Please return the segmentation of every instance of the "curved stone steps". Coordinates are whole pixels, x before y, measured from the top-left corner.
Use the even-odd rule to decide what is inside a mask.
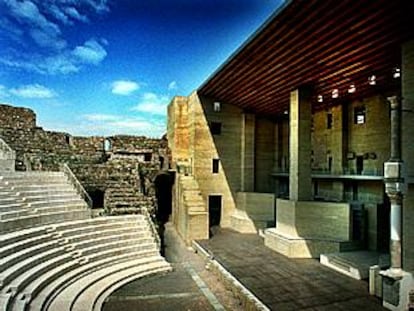
[[[134,233],[136,237],[140,237],[149,236],[149,233],[145,233],[141,232],[137,233],[135,230],[139,230],[136,224],[133,226],[125,226],[114,228],[110,228],[102,230],[102,227],[99,231],[98,227],[96,230],[87,233],[83,232],[80,234],[64,237],[70,243],[79,243],[83,240],[89,240],[103,238],[109,236],[117,236],[121,235],[124,237],[131,234],[131,231],[135,231]]]
[[[5,293],[9,290],[11,282],[21,275],[25,273],[33,267],[37,266],[46,260],[50,259],[54,257],[65,253],[64,247],[54,247],[56,248],[51,248],[46,251],[33,256],[28,257],[24,260],[20,261],[6,269],[0,274],[0,284],[1,292]],[[57,246],[57,243],[54,244]]]
[[[37,226],[42,226],[50,224],[69,221],[74,220],[80,220],[90,218],[90,210],[86,209],[82,209],[71,211],[63,211],[44,213],[25,216],[13,219],[5,220],[0,220],[0,232],[7,232],[34,227]]]
[[[25,207],[21,207],[19,208],[17,210],[17,208],[11,211],[3,212],[3,210],[0,214],[0,220],[8,220],[26,216],[33,215],[34,211]]]
[[[30,311],[42,311],[47,309],[47,307],[54,298],[59,295],[62,290],[79,279],[86,276],[87,274],[109,266],[118,263],[133,259],[137,259],[143,257],[154,256],[158,254],[158,250],[140,251],[136,251],[135,248],[131,248],[132,252],[126,252],[126,249],[119,249],[116,251],[108,252],[105,254],[98,254],[95,258],[95,260],[84,264],[66,273],[44,287],[39,289],[36,285],[32,285],[32,289],[28,288],[24,290],[26,297],[29,297],[33,299],[32,301],[26,301],[26,304],[30,305]],[[31,290],[36,292],[34,293],[29,291]],[[30,292],[30,296],[26,294]]]
[[[0,248],[6,246],[10,246],[10,244],[15,244],[13,243],[21,242],[34,237],[47,233],[47,229],[46,228],[36,227],[38,228],[33,228],[25,229],[10,233],[6,234],[0,235]]]
[[[161,260],[165,260],[159,256],[153,256],[153,257],[137,259],[112,265],[108,267],[101,269],[91,273],[65,288],[51,303],[47,309],[49,311],[71,311],[72,307],[76,302],[77,298],[89,287],[95,283],[113,274],[135,267],[139,268],[141,266],[148,267],[145,265]]]
[[[125,234],[119,233],[111,235],[98,237],[94,239],[87,239],[76,242],[72,242],[68,241],[73,248],[80,250],[86,250],[104,245],[116,245],[116,243],[127,242],[135,243],[139,244],[150,243],[154,241],[152,237],[149,233],[145,232],[139,232],[141,233],[133,232],[129,232]]]
[[[57,246],[57,241],[51,239],[51,235],[47,235],[38,237],[32,239],[34,246],[28,246],[28,243],[22,245],[18,251],[12,244],[8,249],[10,250],[8,255],[2,256],[0,260],[0,273],[12,266],[24,261],[26,257],[27,258],[32,258],[32,257],[45,252]]]
[[[110,275],[88,287],[76,300],[72,307],[71,311],[84,311],[95,310],[95,307],[100,296],[110,288],[116,288],[119,282],[119,286],[126,284],[125,279],[129,282],[150,275],[157,273],[166,272],[171,270],[170,266],[162,260],[160,260],[155,262],[124,270],[115,274]]]
[[[28,207],[41,209],[46,207],[67,206],[65,205],[76,204],[82,204],[86,209],[86,203],[79,196],[73,195],[73,196],[66,198],[59,198],[59,197],[52,199],[44,199],[36,201],[26,201]]]

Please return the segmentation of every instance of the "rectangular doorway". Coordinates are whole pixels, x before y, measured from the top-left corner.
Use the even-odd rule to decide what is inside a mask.
[[[208,198],[209,218],[209,227],[218,226],[220,225],[221,218],[222,202],[222,196],[220,195],[210,195]]]
[[[357,156],[356,159],[356,173],[357,175],[361,175],[363,171],[364,167],[363,168],[363,163],[364,159],[363,156]]]

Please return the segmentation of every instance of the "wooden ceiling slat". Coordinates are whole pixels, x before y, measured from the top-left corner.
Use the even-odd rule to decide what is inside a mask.
[[[328,18],[337,18],[348,19],[352,11],[347,7],[346,2],[341,2],[342,6],[336,7],[338,11],[330,9],[332,7],[328,0],[323,8],[322,6],[321,10],[314,10],[300,23],[296,27],[291,29],[287,34],[285,28],[278,31],[279,40],[275,40],[275,35],[269,38],[270,47],[265,47],[259,51],[255,50],[256,58],[260,56],[260,62],[256,62],[254,65],[246,66],[242,61],[239,67],[231,68],[228,74],[223,81],[227,81],[226,85],[219,83],[215,89],[214,84],[209,88],[216,96],[220,96],[220,90],[225,90],[234,87],[239,83],[238,77],[244,77],[253,75],[257,75],[266,70],[272,65],[279,63],[288,63],[286,57],[292,54],[292,47],[301,50],[306,47],[309,38],[318,34],[319,28],[322,33],[324,28],[328,28],[328,26],[323,24],[318,17],[321,13]],[[306,12],[305,7],[302,12]]]
[[[263,92],[262,94],[272,95],[273,94],[277,94],[279,87],[286,87],[290,89],[297,87],[297,85],[301,83],[301,81],[305,83],[312,80],[318,81],[326,72],[332,72],[331,75],[331,79],[336,76],[340,74],[344,75],[350,70],[340,69],[344,67],[349,67],[356,62],[360,62],[362,66],[367,66],[367,63],[363,64],[362,62],[365,56],[378,54],[378,57],[384,57],[381,50],[384,46],[378,45],[376,50],[369,51],[364,54],[361,54],[356,58],[351,59],[346,62],[339,63],[335,66],[331,66],[329,71],[327,69],[323,70],[319,70],[317,67],[312,70],[305,71],[307,67],[303,66],[304,70],[297,72],[286,78],[288,81],[283,80],[283,77],[275,77],[276,80],[271,81],[270,83],[272,86],[272,90],[267,92]],[[241,101],[245,100],[248,102],[249,98],[245,98],[241,99],[237,98],[235,94],[233,94],[233,99]],[[261,97],[256,97],[255,100],[260,103]],[[348,80],[352,80],[352,77],[348,76],[346,77]],[[375,71],[375,67],[370,69]]]
[[[362,0],[357,2],[350,0],[337,1],[329,0],[294,0],[227,63],[197,91],[202,95],[212,97],[218,100],[234,104],[244,109],[265,114],[280,114],[288,107],[290,91],[303,84],[310,83],[314,85],[317,92],[327,96],[335,87],[344,93],[351,82],[357,84],[358,94],[370,93],[375,89],[367,87],[367,78],[369,73],[390,74],[391,69],[400,63],[400,43],[407,33],[401,33],[400,8],[401,0],[390,1],[386,0]],[[330,104],[317,102],[314,107],[322,107]],[[379,83],[386,83],[388,78],[379,77]],[[394,85],[390,83],[386,87]]]
[[[321,40],[326,39],[324,43],[319,45],[317,49],[311,49],[310,47],[302,52],[299,58],[296,53],[291,53],[291,56],[285,60],[286,66],[277,71],[277,75],[283,75],[283,73],[291,73],[293,68],[303,68],[302,72],[308,70],[308,68],[312,66],[313,59],[311,58],[316,56],[323,57],[322,55],[328,55],[334,51],[339,49],[335,42],[339,42],[340,46],[349,49],[353,49],[353,43],[360,35],[360,33],[349,35],[345,32],[344,36],[339,37],[337,36],[332,36],[331,33],[326,34]],[[256,82],[260,84],[261,88],[266,88],[268,80],[266,80],[267,74],[264,75],[257,72],[255,80],[252,76],[247,76],[250,82],[251,83],[243,82],[245,81],[240,82],[243,86],[243,90],[238,87],[233,87],[230,84],[222,85],[230,89],[245,91],[250,91],[248,87],[257,88],[252,84]],[[368,41],[378,36],[376,31],[369,36],[363,37],[363,40]],[[272,63],[267,66],[263,66],[261,71],[268,71],[267,68],[271,67]],[[370,29],[374,29],[378,27],[377,24],[370,24]],[[367,19],[366,23],[370,23],[372,21]],[[303,61],[310,63],[308,64],[303,64]],[[220,92],[215,95],[220,97]]]

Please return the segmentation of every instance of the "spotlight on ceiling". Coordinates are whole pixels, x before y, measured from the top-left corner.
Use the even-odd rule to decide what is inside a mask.
[[[317,101],[321,103],[322,101],[323,103],[323,96],[322,95],[318,95],[317,97]]]
[[[400,78],[401,76],[401,69],[399,68],[394,68],[393,73],[393,78]]]
[[[332,98],[338,98],[339,96],[339,90],[338,89],[334,89],[332,92]]]
[[[356,92],[356,88],[355,84],[351,84],[348,89],[348,93],[355,93]]]
[[[376,85],[376,77],[375,75],[371,75],[370,77],[369,75],[368,81],[369,85]]]

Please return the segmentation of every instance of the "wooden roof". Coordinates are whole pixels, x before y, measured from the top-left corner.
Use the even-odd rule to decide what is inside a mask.
[[[289,95],[292,90],[302,85],[312,85],[314,96],[313,108],[317,110],[336,104],[342,99],[392,90],[400,90],[399,79],[393,78],[393,70],[401,67],[401,43],[413,37],[414,26],[413,9],[414,0],[293,0],[288,2],[277,12],[198,89],[199,94],[238,106],[248,111],[274,116],[281,115],[289,106]],[[368,84],[368,76],[376,75],[376,86]],[[337,100],[332,99],[332,92],[335,88],[339,90],[339,96]],[[356,88],[356,92],[349,95],[348,90],[352,83]],[[323,95],[323,102],[317,102],[317,95]]]

